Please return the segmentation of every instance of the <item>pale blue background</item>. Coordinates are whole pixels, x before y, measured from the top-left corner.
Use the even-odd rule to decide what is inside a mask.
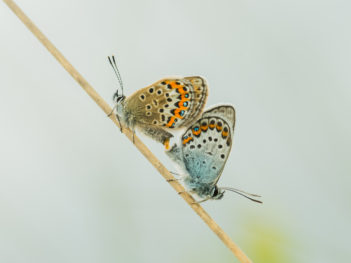
[[[18,0],[17,2],[36,24],[105,99],[110,103],[117,83],[106,57],[111,54],[117,55],[127,95],[167,75],[200,75],[207,78],[211,90],[207,105],[223,102],[232,103],[237,111],[237,123],[233,148],[219,185],[235,187],[263,195],[264,204],[260,206],[229,192],[223,200],[206,202],[203,206],[255,262],[341,262],[350,259],[351,184],[350,135],[351,63],[350,2],[339,0],[252,1],[248,0],[221,1],[69,1]],[[114,125],[2,2],[0,8],[0,163],[0,262],[22,263],[55,262],[234,262],[231,253],[180,198],[156,171],[117,129]],[[174,165],[166,159],[161,146],[144,139],[153,151],[172,170]]]

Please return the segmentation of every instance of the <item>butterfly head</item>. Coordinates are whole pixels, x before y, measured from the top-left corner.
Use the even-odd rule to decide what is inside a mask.
[[[114,93],[113,98],[113,100],[117,106],[120,102],[121,104],[125,99],[126,98],[125,95],[121,94],[123,95],[119,94],[118,90]]]
[[[212,189],[211,192],[211,199],[213,199],[218,200],[223,198],[224,194],[225,191],[220,189],[215,185]]]

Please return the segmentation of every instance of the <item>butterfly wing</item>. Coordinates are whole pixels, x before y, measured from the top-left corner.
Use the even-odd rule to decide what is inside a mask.
[[[201,181],[201,183],[211,185],[216,184],[222,172],[231,150],[232,142],[232,138],[235,120],[235,112],[233,106],[219,106],[205,112],[202,117],[189,128],[182,136],[182,149],[185,167],[192,179]]]
[[[225,120],[229,125],[231,128],[232,133],[233,133],[235,124],[235,110],[233,106],[231,105],[225,105],[221,104],[223,105],[218,105],[210,108],[205,111],[202,116],[203,117],[215,116],[219,116]]]
[[[126,99],[125,106],[127,111],[131,112],[137,122],[141,124],[150,125],[154,125],[167,128],[178,128],[187,126],[200,116],[202,112],[208,96],[208,88],[206,82],[203,78],[195,76],[197,77],[191,77],[168,79],[163,79],[151,85],[136,92]]]

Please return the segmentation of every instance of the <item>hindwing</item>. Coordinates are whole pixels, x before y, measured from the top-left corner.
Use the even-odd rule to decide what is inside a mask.
[[[203,110],[208,94],[208,88],[205,80],[201,77],[187,77],[183,78],[163,79],[149,86],[139,90],[127,98],[125,102],[125,109],[132,114],[137,123],[151,125],[155,125],[168,128],[178,128],[187,126],[199,117]]]
[[[201,118],[197,121],[183,134],[181,143],[182,147],[182,152],[186,169],[192,178],[198,180],[202,183],[211,185],[217,182],[222,172],[231,150],[232,144],[232,139],[235,120],[235,112],[233,106],[220,106],[205,112]]]

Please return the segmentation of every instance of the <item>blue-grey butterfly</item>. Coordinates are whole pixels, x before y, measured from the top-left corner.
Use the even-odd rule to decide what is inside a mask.
[[[191,125],[182,136],[180,145],[175,144],[170,150],[166,152],[169,157],[179,164],[185,174],[184,179],[185,186],[189,191],[198,195],[202,200],[201,202],[211,199],[222,199],[225,190],[232,191],[244,196],[253,201],[261,203],[261,201],[254,199],[248,196],[261,197],[257,195],[250,194],[240,190],[228,187],[218,187],[217,183],[221,175],[231,150],[235,123],[235,111],[232,105],[221,105],[211,108],[203,113],[201,118]]]
[[[151,85],[137,91],[128,97],[123,94],[123,84],[113,55],[109,60],[117,76],[122,91],[120,95],[117,90],[113,97],[116,104],[116,114],[119,121],[122,120],[123,124],[130,128],[134,135],[135,128],[159,142],[163,143],[168,150],[169,140],[173,135],[164,129],[175,129],[189,126],[193,122],[201,115],[208,96],[208,87],[206,81],[201,77],[196,76],[192,77],[176,78],[162,79]]]

